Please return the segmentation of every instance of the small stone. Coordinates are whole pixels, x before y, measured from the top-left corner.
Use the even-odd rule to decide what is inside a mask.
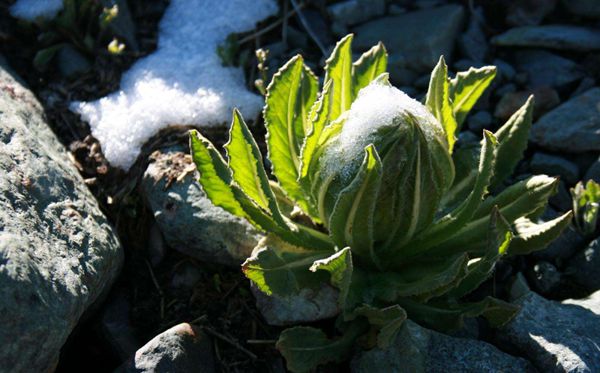
[[[372,1],[366,0],[347,0],[332,4],[327,7],[327,10],[332,20],[341,24],[349,26],[364,22],[376,17],[381,16],[385,13],[385,8],[386,4],[385,0],[376,0]]]
[[[591,180],[593,180],[600,184],[600,156],[589,168],[586,173],[584,179],[584,181]]]
[[[484,129],[489,129],[492,123],[493,119],[492,115],[486,111],[479,111],[474,114],[469,116],[467,120],[468,128],[476,134],[481,134]]]
[[[506,95],[511,93],[515,93],[517,90],[517,86],[513,83],[509,83],[501,86],[493,92],[496,96],[501,98]]]
[[[548,15],[553,11],[559,0],[516,0],[510,2],[508,7],[506,19],[507,24],[514,26],[537,25]]]
[[[265,320],[270,325],[281,326],[316,321],[334,317],[340,312],[338,301],[339,294],[338,290],[329,285],[325,284],[317,290],[313,290],[308,288],[303,288],[299,294],[282,297],[274,295],[266,295],[253,284],[251,284],[251,289],[256,299],[256,304],[258,309],[261,313]]]
[[[600,371],[600,354],[597,349],[600,344],[600,317],[596,314],[585,308],[571,304],[563,304],[545,299],[531,291],[514,302],[522,308],[516,317],[504,327],[496,332],[499,343],[512,345],[525,357],[532,361],[537,369],[542,372],[567,372],[572,373]]]
[[[515,58],[517,69],[528,74],[528,83],[529,87],[539,87],[544,86],[557,87],[562,87],[577,81],[584,76],[584,72],[581,66],[571,60],[565,58],[543,50],[523,50],[515,52]]]
[[[534,265],[529,274],[530,283],[533,283],[533,288],[542,294],[547,295],[558,288],[562,281],[562,276],[555,266],[548,262],[540,261]]]
[[[600,151],[600,88],[594,88],[562,104],[555,109],[541,117],[532,127],[530,138],[533,142],[546,149],[571,153],[576,153],[590,151]]]
[[[164,372],[187,372],[210,373],[216,372],[212,342],[208,335],[198,328],[187,323],[182,323],[167,330],[155,337],[136,352],[134,357],[115,371],[119,373]]]
[[[585,52],[586,51],[600,50],[600,33],[593,29],[578,26],[564,25],[543,25],[539,26],[524,26],[511,29],[502,34],[492,38],[492,43],[499,46],[522,47],[534,47]]]
[[[579,178],[579,171],[576,164],[560,157],[539,152],[535,152],[531,160],[530,167],[534,174],[545,174],[551,176],[560,176],[562,180],[566,181],[569,184],[575,184]]]
[[[568,11],[572,14],[583,17],[587,17],[591,18],[600,19],[600,3],[596,0],[562,0],[562,3]]]
[[[600,289],[600,237],[598,237],[589,244],[585,249],[581,251],[569,261],[565,274],[570,276],[579,284],[585,287],[589,291],[595,291]]]
[[[467,28],[460,36],[458,42],[459,48],[463,55],[465,57],[474,61],[483,62],[488,52],[489,47],[487,43],[486,37],[479,23],[478,17],[471,15]],[[478,12],[479,17],[483,17],[483,12]]]
[[[377,348],[359,353],[351,360],[350,369],[354,373],[393,372],[445,372],[450,366],[452,371],[461,372],[533,372],[534,370],[530,363],[523,359],[511,356],[497,349],[488,343],[471,339],[456,338],[424,328],[409,320],[406,320],[393,343],[386,349]]]
[[[516,71],[512,65],[505,61],[500,59],[494,59],[492,63],[493,65],[497,67],[498,71],[498,73],[502,79],[508,81],[512,81],[516,75]]]
[[[451,61],[454,44],[463,23],[464,15],[464,7],[457,5],[446,5],[440,7],[416,11],[396,16],[388,16],[368,22],[354,29],[355,37],[353,46],[359,50],[367,50],[381,40],[385,45],[391,56],[397,55],[402,57],[404,65],[399,67],[411,69],[419,73],[429,72],[439,60],[440,55],[444,55],[447,61]]]
[[[584,237],[571,227],[567,227],[558,238],[553,241],[544,249],[533,253],[532,255],[537,258],[552,262],[558,265],[560,265],[566,260],[574,255],[585,243]]]
[[[141,183],[141,189],[168,246],[185,254],[206,262],[218,263],[237,267],[249,256],[261,237],[260,233],[244,220],[234,216],[219,207],[214,206],[206,196],[197,180],[198,176],[190,156],[181,147],[173,147],[154,152],[152,156],[153,162],[148,165]]]
[[[556,90],[549,87],[538,87],[531,90],[513,92],[504,94],[498,103],[494,112],[494,116],[502,120],[506,120],[526,102],[529,96],[533,94],[535,98],[534,117],[538,117],[555,107],[560,103],[560,98]]]

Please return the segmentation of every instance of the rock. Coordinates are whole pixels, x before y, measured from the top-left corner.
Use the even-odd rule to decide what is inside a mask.
[[[534,174],[546,174],[550,176],[560,176],[562,180],[563,180],[570,184],[575,184],[579,178],[579,171],[576,164],[560,157],[539,152],[535,152],[531,160],[530,167]]]
[[[389,372],[445,372],[450,366],[452,371],[459,372],[534,372],[533,368],[530,363],[523,359],[511,356],[497,349],[493,346],[485,342],[469,339],[451,337],[422,327],[407,319],[391,346],[385,349],[376,348],[371,350],[358,353],[351,361],[351,372],[356,373]]]
[[[511,81],[515,78],[516,74],[516,71],[513,66],[506,62],[506,61],[499,59],[494,59],[492,63],[492,65],[496,66],[498,70],[498,74],[502,79],[507,81]]]
[[[507,24],[514,26],[537,25],[548,15],[553,11],[559,0],[517,0],[515,1],[511,1],[507,11],[506,20]]]
[[[561,273],[557,270],[555,266],[548,262],[544,261],[540,261],[534,265],[528,276],[534,288],[535,289],[542,294],[546,295],[557,289],[562,281]]]
[[[570,153],[576,153],[590,151],[600,151],[600,88],[594,88],[562,104],[555,109],[541,117],[532,127],[530,139],[543,148]]]
[[[584,237],[571,227],[567,227],[557,239],[553,241],[544,249],[533,253],[534,257],[555,263],[559,265],[566,260],[573,256],[585,243]]]
[[[534,117],[538,117],[544,113],[555,107],[560,103],[560,99],[556,90],[549,87],[538,87],[531,90],[523,91],[511,92],[504,94],[498,103],[494,112],[494,116],[502,120],[506,120],[525,103],[529,96],[533,94],[535,98]]]
[[[589,168],[586,173],[584,179],[584,181],[591,180],[593,180],[600,184],[600,156]]]
[[[586,247],[572,258],[568,263],[565,273],[574,279],[579,284],[585,287],[589,291],[595,291],[600,289],[600,236],[594,240]]]
[[[562,304],[571,304],[579,306],[589,310],[595,314],[600,316],[600,291],[596,291],[590,295],[586,298],[580,299],[569,299],[562,301]]]
[[[123,253],[116,235],[64,148],[44,120],[44,110],[31,92],[0,65],[0,300],[0,346],[0,370],[19,372],[45,372],[54,370],[60,349],[86,309],[106,293],[119,272],[123,259]]]
[[[67,44],[58,50],[57,55],[57,65],[62,76],[69,78],[74,78],[90,70],[91,68],[91,64],[86,57],[85,57],[69,44]]]
[[[198,176],[190,156],[180,148],[170,148],[153,153],[152,160],[145,172],[142,182],[143,193],[167,244],[174,249],[203,261],[238,266],[249,256],[260,238],[260,234],[247,222],[230,214],[219,207],[214,206],[206,196],[197,181]]]
[[[575,97],[587,91],[592,88],[596,85],[594,79],[586,76],[580,82],[576,88],[571,94],[571,98]]]
[[[524,26],[511,29],[502,34],[492,38],[492,43],[499,46],[524,47],[534,47],[585,52],[587,51],[600,50],[600,33],[593,29],[578,26],[566,25],[544,25],[540,26]]]
[[[167,330],[155,337],[136,352],[134,357],[116,371],[120,373],[162,372],[183,373],[191,372],[206,373],[216,372],[211,339],[200,329],[187,323],[182,323]]]
[[[381,40],[385,45],[391,56],[397,56],[395,60],[389,62],[391,72],[393,64],[395,69],[402,68],[409,69],[419,73],[429,72],[439,60],[440,55],[444,55],[447,61],[451,61],[455,40],[462,26],[464,15],[463,7],[458,5],[448,5],[437,8],[426,9],[395,16],[389,16],[368,22],[354,29],[355,34],[354,47],[358,50],[366,50]]]
[[[561,87],[577,81],[584,76],[584,72],[581,66],[571,60],[562,57],[542,50],[524,50],[515,52],[515,58],[517,69],[528,74],[528,82],[530,87],[538,87],[542,86]]]
[[[489,112],[485,111],[479,111],[474,114],[469,116],[467,120],[467,123],[470,130],[477,134],[481,134],[484,129],[488,129],[491,125],[493,120],[492,116]]]
[[[600,317],[587,309],[571,304],[561,304],[557,302],[547,300],[531,291],[515,301],[522,309],[513,320],[504,327],[497,331],[498,342],[514,346],[522,355],[531,360],[540,372],[600,372],[600,354],[598,348],[600,341]]]
[[[596,19],[600,18],[600,3],[596,0],[563,0],[562,3],[567,10],[572,14],[579,16],[585,17],[596,18]]]
[[[337,300],[339,294],[338,290],[326,284],[316,291],[308,288],[302,289],[298,295],[292,295],[285,298],[273,295],[269,296],[260,291],[254,284],[251,284],[251,289],[256,299],[256,304],[258,309],[268,324],[278,326],[289,325],[326,319],[336,316],[340,311]]]
[[[487,54],[489,49],[485,35],[476,16],[472,15],[470,18],[466,31],[462,32],[458,41],[459,48],[464,57],[477,62],[483,62],[483,61]],[[479,17],[483,17],[482,12],[479,12]]]
[[[202,278],[203,272],[198,266],[189,262],[185,262],[175,269],[174,268],[174,273],[171,279],[170,285],[175,288],[193,288],[196,283]]]
[[[341,2],[335,3],[327,7],[328,13],[333,21],[345,25],[353,25],[364,22],[376,17],[384,15],[386,5],[385,0],[377,0],[373,1],[365,0],[347,0]]]

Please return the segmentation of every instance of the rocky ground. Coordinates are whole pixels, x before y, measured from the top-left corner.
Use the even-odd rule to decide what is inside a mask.
[[[312,300],[265,298],[251,288],[238,267],[261,237],[251,226],[211,205],[198,185],[187,149],[187,128],[175,125],[151,139],[129,173],[112,167],[103,157],[101,146],[90,134],[89,127],[68,110],[69,101],[97,99],[116,89],[122,72],[137,58],[152,52],[156,44],[156,25],[168,1],[129,1],[139,50],[114,57],[101,52],[87,57],[90,65],[81,69],[80,59],[64,56],[42,73],[31,65],[38,46],[37,30],[18,23],[8,15],[9,0],[0,2],[0,66],[0,316],[4,326],[0,333],[0,371],[110,371],[211,372],[286,371],[274,344],[284,324],[315,322],[326,329],[332,327],[328,320],[316,321],[336,314],[327,290],[305,296]],[[258,47],[269,49],[268,75],[298,52],[320,73],[325,57],[339,36],[355,32],[354,50],[361,51],[382,40],[390,53],[389,70],[394,84],[413,97],[423,97],[431,69],[442,53],[454,73],[472,66],[496,65],[500,73],[467,120],[460,141],[478,141],[483,129],[497,129],[533,92],[536,100],[535,120],[526,157],[513,178],[539,173],[561,176],[560,188],[542,219],[550,219],[572,208],[569,190],[580,180],[600,180],[600,3],[594,0],[495,0],[491,1],[399,0],[302,1],[300,15],[282,1],[280,14],[258,25],[256,31],[233,38],[223,61],[244,66],[250,90],[259,74],[252,52]],[[454,366],[456,371],[600,372],[600,237],[584,236],[572,227],[543,251],[502,263],[482,291],[494,291],[522,306],[522,312],[506,327],[494,331],[478,320],[467,323],[464,329],[450,336],[431,331],[409,322],[390,349],[359,352],[346,364],[326,366],[322,371],[438,371]],[[203,130],[217,145],[224,142],[224,129]],[[253,129],[260,139],[263,134],[258,120]]]

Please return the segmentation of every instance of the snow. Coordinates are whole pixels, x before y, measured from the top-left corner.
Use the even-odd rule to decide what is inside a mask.
[[[17,0],[10,8],[10,13],[13,17],[29,21],[34,21],[39,18],[51,19],[55,17],[58,12],[63,8],[63,0]]]
[[[260,113],[263,102],[261,97],[247,90],[241,68],[223,67],[215,49],[232,33],[247,31],[253,28],[257,22],[277,12],[276,0],[172,0],[160,23],[158,47],[154,53],[138,61],[122,77],[120,90],[96,101],[72,103],[71,109],[80,114],[90,125],[93,134],[100,142],[107,160],[113,165],[127,170],[134,163],[144,142],[160,130],[170,125],[220,126],[230,122],[233,108],[237,106],[246,118],[253,119]]]
[[[396,126],[403,125],[402,120],[409,113],[421,123],[420,127],[426,136],[440,136],[443,130],[440,124],[424,105],[393,86],[374,81],[366,87],[360,90],[358,96],[347,113],[347,118],[337,139],[327,150],[323,155],[323,164],[328,173],[341,171],[345,176],[350,176],[363,159],[365,147],[373,142],[373,135],[378,129],[388,126]]]

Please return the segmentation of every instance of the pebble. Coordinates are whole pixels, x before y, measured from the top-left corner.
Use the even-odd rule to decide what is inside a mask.
[[[575,184],[579,179],[579,172],[577,164],[569,161],[561,157],[540,152],[535,152],[531,160],[530,167],[534,174],[546,174],[550,176],[560,176],[562,180],[569,184]]]

